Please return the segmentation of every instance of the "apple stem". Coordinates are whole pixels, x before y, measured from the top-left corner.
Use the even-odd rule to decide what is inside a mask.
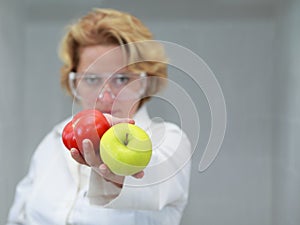
[[[127,147],[128,142],[128,138],[129,134],[127,132],[126,134],[126,138],[124,143]]]

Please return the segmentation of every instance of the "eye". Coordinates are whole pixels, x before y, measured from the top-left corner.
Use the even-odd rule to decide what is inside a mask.
[[[112,82],[115,86],[123,86],[127,84],[130,80],[130,76],[125,74],[117,74],[113,77]]]
[[[85,75],[83,79],[84,82],[89,85],[98,85],[102,84],[102,78],[99,77],[99,76],[91,74],[87,75]]]

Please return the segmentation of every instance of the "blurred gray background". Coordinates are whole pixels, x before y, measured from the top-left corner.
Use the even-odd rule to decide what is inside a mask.
[[[198,108],[202,127],[199,145],[193,157],[193,167],[189,202],[183,217],[182,224],[229,225],[293,225],[300,224],[300,155],[299,150],[300,100],[300,0],[277,1],[273,0],[138,0],[91,0],[87,1],[73,0],[0,0],[0,73],[1,77],[0,130],[0,225],[5,223],[8,211],[12,203],[17,182],[26,174],[31,155],[41,140],[54,125],[71,114],[72,102],[60,88],[59,81],[60,62],[57,56],[57,48],[65,26],[74,19],[84,14],[93,7],[110,7],[130,12],[140,18],[153,32],[157,39],[174,42],[190,49],[203,58],[215,74],[222,88],[227,105],[228,119],[226,135],[219,156],[204,174],[197,171],[199,161],[209,133],[209,113],[205,99],[200,90],[176,71],[170,75],[173,80],[181,84],[188,92]],[[171,108],[154,98],[151,112],[152,116],[159,115],[167,120],[177,121],[176,112]],[[187,129],[186,132],[191,135],[191,130]]]

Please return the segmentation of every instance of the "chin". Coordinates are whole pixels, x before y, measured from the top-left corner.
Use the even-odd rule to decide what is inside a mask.
[[[117,112],[112,112],[111,115],[115,117],[124,118],[128,118],[130,114],[128,113],[127,113],[120,111],[115,111]]]

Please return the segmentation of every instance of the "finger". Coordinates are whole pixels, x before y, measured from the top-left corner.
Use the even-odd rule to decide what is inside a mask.
[[[92,167],[98,167],[100,164],[100,160],[99,156],[96,155],[92,142],[88,139],[84,139],[82,143],[83,148],[84,158],[87,164]]]
[[[129,118],[123,118],[115,117],[109,114],[104,114],[106,118],[110,124],[112,126],[119,123],[126,123],[135,124],[135,121],[133,119]]]
[[[111,125],[114,125],[120,123],[126,123],[135,124],[135,121],[132,119],[128,118],[124,118],[112,117],[111,121]]]
[[[101,164],[99,167],[100,176],[101,174],[106,180],[114,183],[120,185],[118,186],[122,186],[124,181],[125,176],[120,176],[115,174],[112,172],[111,171],[105,164]]]
[[[87,165],[86,161],[84,159],[78,149],[74,148],[73,147],[70,151],[72,158],[76,161],[81,164]]]
[[[141,171],[137,173],[132,175],[134,177],[138,179],[140,179],[144,177],[144,171]]]

